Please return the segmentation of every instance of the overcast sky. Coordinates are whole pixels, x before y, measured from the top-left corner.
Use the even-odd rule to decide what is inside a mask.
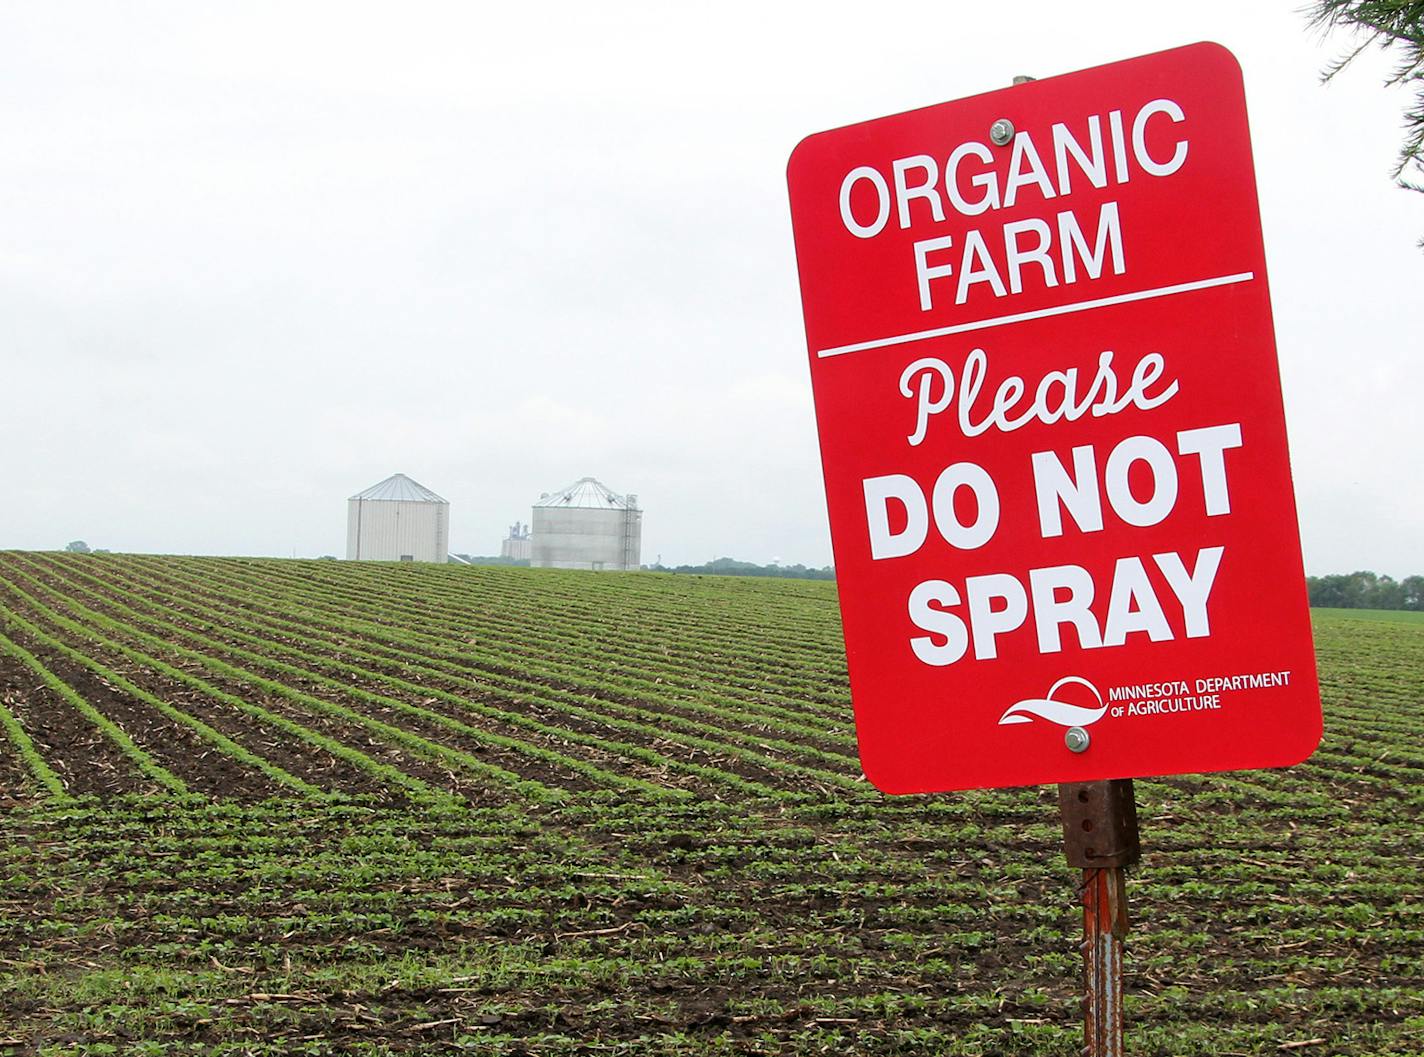
[[[1141,4],[706,4],[702,5],[6,4],[0,11],[0,365],[0,446],[5,462],[0,547],[55,548],[76,537],[115,550],[212,554],[344,554],[346,497],[400,470],[451,500],[451,549],[488,554],[540,494],[590,474],[645,506],[644,561],[700,562],[720,555],[823,565],[830,557],[784,178],[787,155],[806,133],[1005,86],[1018,73],[1046,76],[1209,38],[1233,50],[1245,71],[1307,572],[1424,573],[1424,490],[1419,469],[1424,198],[1390,184],[1406,96],[1380,87],[1390,63],[1373,55],[1325,87],[1317,75],[1347,44],[1308,33],[1297,3]]]

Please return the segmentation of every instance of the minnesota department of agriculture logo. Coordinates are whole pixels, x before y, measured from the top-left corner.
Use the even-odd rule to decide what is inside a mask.
[[[1101,719],[1107,713],[1107,707],[1096,687],[1086,679],[1076,676],[1066,676],[1054,683],[1043,698],[1020,700],[1009,707],[998,721],[1000,725],[1027,723],[1034,717],[1067,727],[1085,727]],[[1098,708],[1087,707],[1059,700],[1056,696],[1063,687],[1076,685],[1086,688],[1097,702]]]

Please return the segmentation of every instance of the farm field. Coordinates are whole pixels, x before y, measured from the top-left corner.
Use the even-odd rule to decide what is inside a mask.
[[[1389,623],[1397,623],[1424,624],[1424,612],[1410,611],[1328,608],[1319,608],[1312,611],[1318,616],[1345,619],[1378,621]]]
[[[0,552],[0,1054],[891,1054],[1070,1055],[1079,1052],[1077,911],[1051,787],[891,800],[867,786],[856,763],[834,583],[356,563]],[[1320,612],[1315,624],[1327,717],[1323,748],[1300,768],[1137,782],[1145,857],[1129,880],[1128,1052],[1138,1055],[1424,1055],[1424,624]]]

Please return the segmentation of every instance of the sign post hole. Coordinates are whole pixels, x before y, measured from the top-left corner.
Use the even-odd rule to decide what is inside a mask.
[[[795,147],[787,172],[810,369],[860,759],[866,777],[884,793],[907,794],[1058,783],[1069,863],[1082,870],[1089,1054],[1121,1052],[1121,948],[1127,925],[1124,871],[1139,855],[1132,778],[1288,766],[1308,758],[1320,741],[1322,721],[1241,69],[1224,47],[1199,43],[814,134]]]

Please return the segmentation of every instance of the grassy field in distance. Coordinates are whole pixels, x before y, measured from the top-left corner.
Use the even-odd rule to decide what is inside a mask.
[[[1312,614],[1329,618],[1370,620],[1391,623],[1424,624],[1424,612],[1395,610],[1352,609],[1319,607],[1311,609]]]
[[[1064,863],[1052,787],[890,799],[866,785],[857,766],[833,582],[333,562],[0,552],[0,1054],[646,1054],[1077,1055],[1080,1044],[1075,876]],[[1138,781],[1144,857],[1129,879],[1128,1052],[1146,1057],[1424,1054],[1424,625],[1417,621],[1315,611],[1327,735],[1312,760],[1293,769]]]

